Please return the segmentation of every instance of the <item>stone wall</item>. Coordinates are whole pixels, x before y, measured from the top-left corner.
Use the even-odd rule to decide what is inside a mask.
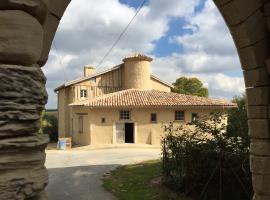
[[[42,192],[48,181],[47,171],[44,167],[45,154],[44,149],[48,140],[38,135],[40,113],[46,102],[47,97],[44,85],[45,79],[40,67],[46,63],[51,46],[52,41],[60,20],[70,0],[0,0],[0,64],[0,100],[0,150],[2,156],[0,162],[0,199],[46,199]],[[248,100],[248,112],[251,141],[251,168],[253,175],[253,186],[255,191],[254,200],[270,200],[270,163],[269,106],[270,92],[269,88],[270,60],[269,49],[270,9],[270,0],[214,0],[225,20],[231,32],[238,51],[244,73]]]
[[[268,62],[268,58],[270,58],[269,50],[270,10],[270,0],[215,0],[215,2],[223,16],[230,30],[236,45],[238,51],[244,74],[248,103],[249,132],[251,139],[251,156],[251,170],[253,174],[253,186],[255,193],[254,200],[263,200],[270,199],[270,151],[269,118],[270,81],[269,77],[270,71],[270,62]]]
[[[47,60],[53,38],[62,15],[69,2],[60,0],[55,1],[41,0],[1,0],[0,3],[0,92],[0,152],[1,156],[0,163],[0,199],[12,200],[35,199],[46,199],[46,195],[43,191],[48,183],[48,175],[47,170],[44,165],[46,155],[44,150],[48,142],[48,138],[38,134],[40,123],[40,115],[47,101],[47,95],[45,87],[46,79],[40,67],[45,64]]]

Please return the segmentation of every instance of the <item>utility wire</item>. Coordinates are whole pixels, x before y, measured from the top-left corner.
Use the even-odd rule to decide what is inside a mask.
[[[136,12],[132,19],[130,21],[120,34],[116,40],[112,45],[110,49],[107,52],[101,60],[97,66],[96,69],[100,67],[100,66],[105,60],[109,55],[111,52],[121,39],[122,37],[126,32],[131,24],[139,13],[145,4],[146,2],[146,0],[143,0]]]

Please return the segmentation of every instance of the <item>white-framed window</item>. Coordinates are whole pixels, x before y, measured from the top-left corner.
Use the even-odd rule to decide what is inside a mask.
[[[81,89],[80,92],[80,97],[83,98],[87,98],[87,90],[85,89]]]
[[[83,116],[81,115],[79,116],[78,117],[78,130],[80,134],[83,134]]]
[[[175,111],[175,120],[178,121],[184,121],[185,117],[185,112],[183,111]]]
[[[130,120],[131,119],[130,115],[130,111],[126,110],[122,110],[121,112],[120,110],[120,120]]]
[[[152,123],[156,123],[157,121],[157,114],[155,113],[151,113],[151,121]]]

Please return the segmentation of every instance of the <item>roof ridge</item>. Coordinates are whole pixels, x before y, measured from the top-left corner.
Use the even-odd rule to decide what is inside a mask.
[[[126,107],[133,106],[171,106],[196,106],[194,107],[202,106],[206,106],[229,107],[235,107],[235,104],[226,100],[210,98],[183,94],[162,91],[151,89],[153,90],[145,90],[132,88],[124,90],[107,94],[91,99],[71,104],[69,105],[80,105],[96,107],[115,107],[128,106]]]

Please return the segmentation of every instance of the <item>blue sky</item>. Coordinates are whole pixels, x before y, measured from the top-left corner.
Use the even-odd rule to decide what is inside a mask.
[[[97,71],[112,67],[117,64],[121,63],[122,58],[134,52],[140,52],[152,56],[154,60],[152,67],[153,74],[159,76],[166,81],[172,83],[180,76],[187,76],[191,77],[195,76],[201,79],[206,87],[208,87],[212,97],[229,99],[244,92],[244,84],[239,61],[231,36],[221,16],[211,0],[148,0],[137,17],[131,25],[129,29],[102,65]],[[62,20],[55,38],[54,42],[57,47],[52,49],[47,65],[43,68],[45,73],[48,78],[47,84],[47,88],[49,95],[49,101],[46,108],[55,108],[57,100],[56,95],[52,90],[67,80],[71,80],[82,76],[83,66],[89,64],[96,66],[120,33],[134,15],[136,10],[141,3],[141,0],[105,0],[101,1],[89,0],[76,0],[71,3]]]
[[[169,29],[164,37],[159,38],[159,40],[155,41],[154,40],[155,48],[151,53],[158,57],[170,56],[172,54],[176,52],[180,53],[183,52],[183,46],[172,42],[170,42],[170,38],[180,35],[189,34],[191,31],[183,28],[187,22],[186,21],[184,17],[171,17],[168,24],[169,25]],[[137,9],[138,9],[142,2],[142,0],[119,0],[121,3]],[[205,1],[203,0],[202,0],[198,6],[196,6],[195,11],[196,9],[195,13],[199,12],[203,9]],[[145,5],[149,5],[149,1],[150,0],[146,1]]]

